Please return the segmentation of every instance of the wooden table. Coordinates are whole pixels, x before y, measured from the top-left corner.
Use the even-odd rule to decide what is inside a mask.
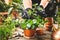
[[[37,36],[34,38],[29,39],[24,37],[14,38],[8,40],[52,40],[52,35],[51,37],[52,32],[45,31],[44,34],[45,35]]]

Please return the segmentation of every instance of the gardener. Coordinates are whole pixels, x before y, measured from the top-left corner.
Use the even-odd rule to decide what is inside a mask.
[[[23,0],[23,3],[25,10],[24,9],[22,16],[23,14],[23,18],[28,18],[26,19],[31,18],[28,14],[27,11],[32,9],[33,8],[32,5],[36,3],[38,3],[38,5],[42,10],[39,11],[37,8],[38,12],[35,14],[37,14],[43,17],[52,17],[50,18],[52,21],[50,21],[52,24],[53,20],[53,17],[57,16],[56,15],[56,9],[57,5],[56,7],[57,0]],[[48,20],[50,19],[49,18],[47,18]]]
[[[29,10],[31,10],[33,8],[32,5],[38,3],[39,7],[41,7],[43,9],[47,6],[49,1],[47,0],[31,0],[33,1],[29,0],[23,0],[23,3],[25,10],[23,13],[23,18],[30,18],[30,17],[26,11]],[[42,16],[42,15],[45,16],[45,14],[41,13],[36,13],[38,14]],[[44,1],[44,2],[43,3],[43,1]],[[47,2],[47,3],[46,4],[46,2]],[[42,11],[43,11],[43,10],[42,9]]]
[[[39,14],[40,16],[43,16],[43,17],[52,17],[52,16],[55,16],[56,13],[56,4],[53,3],[56,3],[57,1],[56,0],[23,0],[23,5],[24,5],[25,11],[23,13],[24,16],[23,16],[23,18],[29,18],[29,16],[27,12],[25,12],[25,11],[32,9],[33,7],[32,6],[33,4],[38,3],[38,6],[40,6],[40,8],[42,8],[42,14],[40,10],[40,13],[39,12],[37,14]],[[45,9],[45,14],[43,11]],[[53,4],[53,5],[52,5]]]

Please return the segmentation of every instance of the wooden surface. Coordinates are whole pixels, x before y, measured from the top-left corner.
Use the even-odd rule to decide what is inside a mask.
[[[20,37],[18,39],[18,37],[10,39],[8,40],[52,40],[52,35],[51,37],[52,32],[45,31],[43,35],[34,37],[35,38],[32,38],[28,39],[30,38]]]

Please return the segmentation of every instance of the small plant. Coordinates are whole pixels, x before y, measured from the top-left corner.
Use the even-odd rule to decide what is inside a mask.
[[[39,26],[37,25],[41,22],[40,21],[39,19],[27,19],[29,20],[25,19],[26,20],[22,21],[21,25],[23,29],[37,29],[35,28]]]
[[[35,15],[34,17],[36,18],[30,19],[23,19],[21,23],[21,27],[24,29],[36,29],[38,26],[40,24],[44,25],[44,19],[38,15],[39,16]],[[39,26],[42,27],[41,25]]]

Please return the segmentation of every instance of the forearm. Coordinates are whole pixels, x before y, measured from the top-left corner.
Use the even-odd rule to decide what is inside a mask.
[[[32,1],[30,0],[23,0],[23,4],[25,9],[30,8],[32,8]]]
[[[43,7],[44,8],[48,5],[49,1],[50,0],[41,0],[40,6],[41,4]]]
[[[57,2],[60,2],[60,0],[57,0]]]
[[[60,6],[60,0],[57,0],[58,4],[57,2],[57,5]]]

